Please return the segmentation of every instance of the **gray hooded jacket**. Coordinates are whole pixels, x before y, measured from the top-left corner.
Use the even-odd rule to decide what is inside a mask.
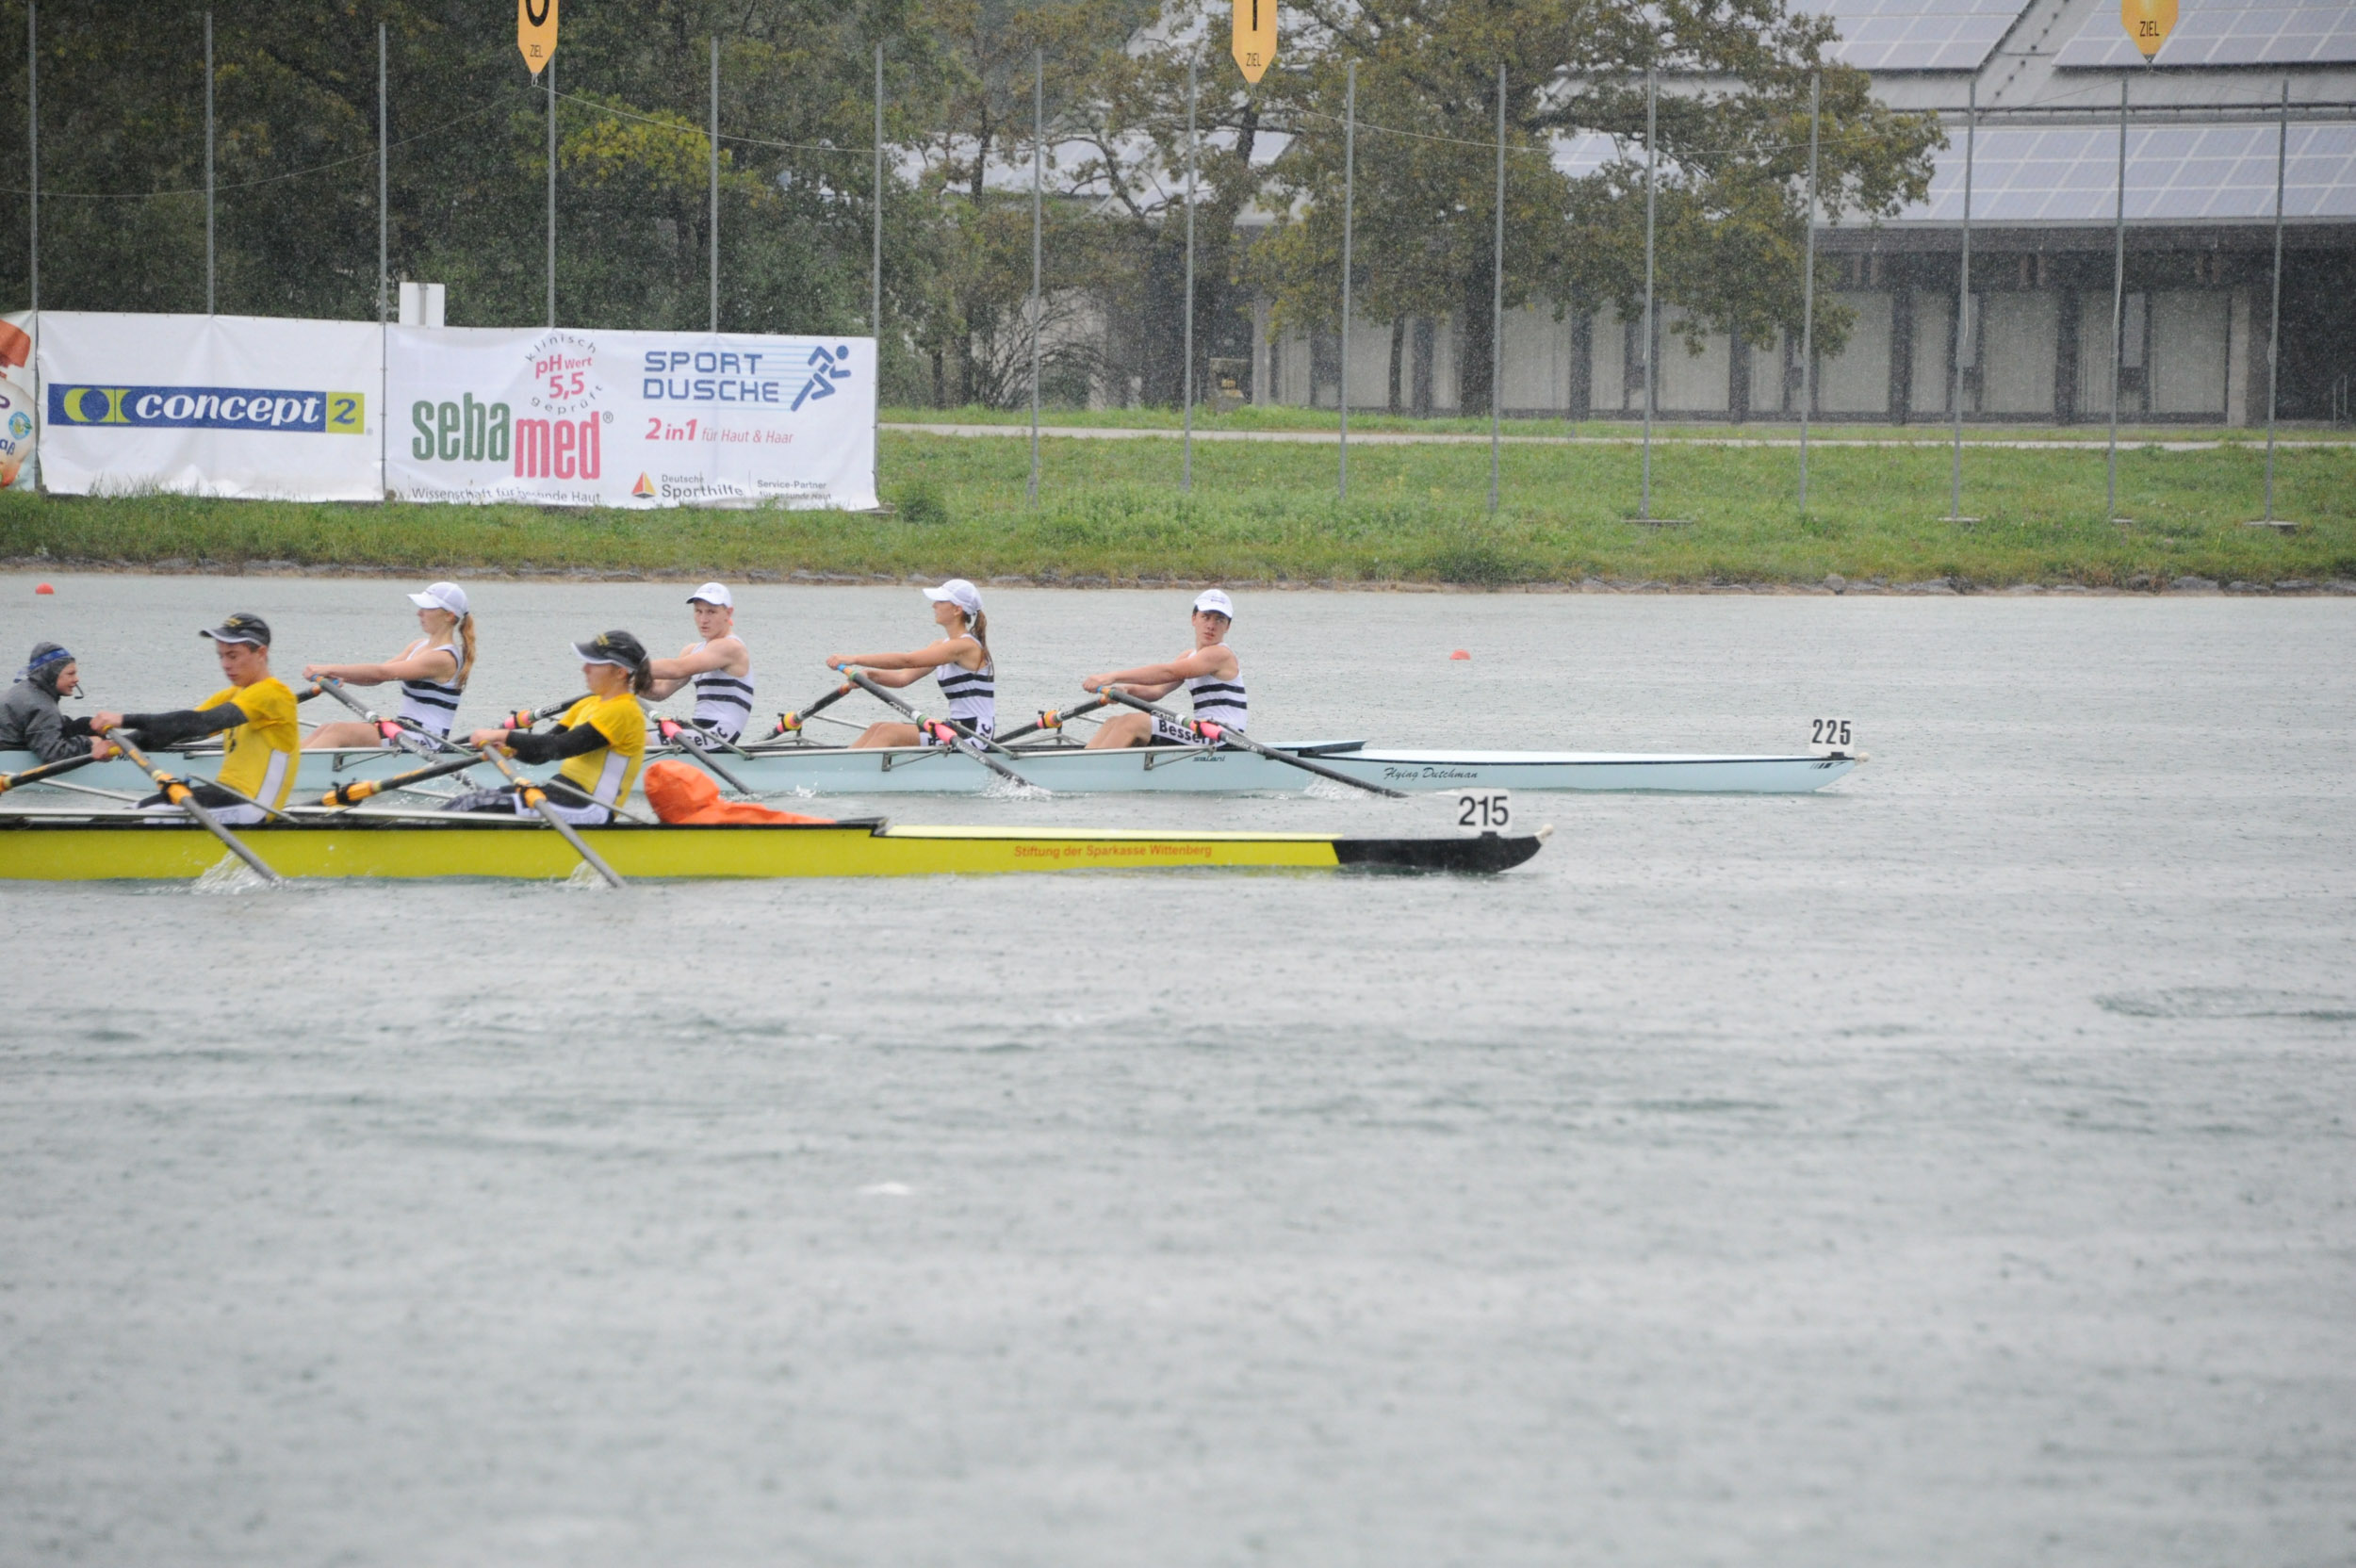
[[[87,718],[66,718],[60,711],[57,696],[29,678],[13,685],[0,700],[0,751],[30,751],[43,763],[88,753],[90,729]]]

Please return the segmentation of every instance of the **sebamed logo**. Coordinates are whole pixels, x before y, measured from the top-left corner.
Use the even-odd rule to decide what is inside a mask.
[[[513,431],[510,405],[503,401],[485,403],[467,392],[458,401],[421,400],[413,402],[411,415],[414,433],[410,445],[412,457],[421,461],[505,463],[510,459]]]
[[[187,428],[256,432],[365,434],[365,395],[355,392],[189,386],[117,386],[54,384],[49,387],[48,415],[53,424],[84,427]]]

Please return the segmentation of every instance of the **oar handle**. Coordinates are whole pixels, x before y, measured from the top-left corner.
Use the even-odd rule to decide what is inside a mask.
[[[1067,709],[1041,710],[1038,722],[1021,727],[997,737],[999,743],[1006,744],[1039,730],[1060,730],[1067,722],[1108,705],[1111,698],[1100,695]]]
[[[483,760],[477,754],[464,748],[456,748],[464,753],[459,758],[419,768],[381,780],[352,780],[336,786],[321,798],[321,805],[329,807],[351,807],[380,793],[403,788],[411,784],[461,772],[479,764]]]
[[[270,885],[278,885],[284,880],[196,799],[188,783],[163,772],[137,745],[108,730],[106,738],[152,778],[169,801],[189,814]]]
[[[1118,702],[1187,728],[1191,732],[1216,743],[1224,742],[1273,760],[1362,791],[1392,798],[1406,798],[1405,792],[1368,782],[1301,758],[1264,745],[1236,729],[1181,718],[1131,694],[1107,686],[1104,694]]]
[[[88,765],[100,760],[96,753],[86,753],[79,756],[63,759],[21,771],[13,775],[0,774],[0,794],[11,789],[41,781]]]
[[[971,742],[978,748],[968,755],[999,776],[1026,788],[1041,788],[989,754],[989,750],[1004,750],[995,742],[951,719],[928,721],[911,705],[856,670],[845,669],[849,679],[902,713],[923,730],[929,725],[938,725],[958,738]]]
[[[772,732],[773,736],[799,732],[805,721],[814,716],[840,700],[855,689],[851,681],[847,679],[798,711],[779,713],[777,727]]]

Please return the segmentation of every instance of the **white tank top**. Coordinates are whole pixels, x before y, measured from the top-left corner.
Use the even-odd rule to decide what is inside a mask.
[[[401,720],[415,723],[437,736],[447,736],[451,729],[463,694],[462,685],[424,679],[401,681],[401,700],[396,716]],[[464,668],[464,651],[458,645],[449,643],[429,648],[422,639],[403,653],[404,660],[427,653],[448,651],[456,666]]]
[[[1193,715],[1198,722],[1212,722],[1239,730],[1248,728],[1248,696],[1238,669],[1236,676],[1231,679],[1210,677],[1187,678],[1185,683],[1192,702]]]
[[[987,660],[979,671],[970,671],[953,662],[936,666],[936,678],[948,703],[948,718],[970,728],[994,728],[994,661]]]
[[[695,722],[732,741],[739,737],[749,721],[755,694],[752,664],[748,649],[745,673],[740,678],[722,670],[701,672],[692,678],[696,698],[691,716]],[[696,644],[695,652],[709,645],[709,642]]]

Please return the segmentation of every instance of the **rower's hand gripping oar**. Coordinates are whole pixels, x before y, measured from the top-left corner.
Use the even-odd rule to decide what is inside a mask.
[[[1006,744],[1030,734],[1043,730],[1060,730],[1068,721],[1087,714],[1110,704],[1111,698],[1100,695],[1088,701],[1067,709],[1041,711],[1038,722],[1023,726],[997,737],[999,743]]]
[[[659,732],[664,742],[678,746],[741,793],[753,795],[753,791],[701,746],[679,739],[683,734],[702,737],[712,742],[725,744],[721,738],[669,718],[660,718],[658,722]]]
[[[585,698],[584,696],[563,700],[536,710],[518,710],[503,717],[500,722],[500,727],[521,730],[531,730],[537,724],[565,711]]]
[[[1368,782],[1261,743],[1248,737],[1242,731],[1219,725],[1184,719],[1115,686],[1105,686],[1103,694],[1112,700],[1182,727],[1209,742],[1231,743],[1263,757],[1357,789],[1391,798],[1406,798],[1405,792]]]
[[[268,883],[276,886],[285,880],[196,800],[188,783],[161,770],[145,753],[117,731],[107,731],[105,737],[155,783],[166,798],[195,819]]]
[[[436,735],[420,726],[396,719],[387,719],[352,696],[339,678],[322,677],[317,679],[316,689],[333,697],[363,720],[375,727],[384,741],[390,744],[402,737],[411,737],[440,751],[455,751],[461,749],[444,737]]]
[[[928,726],[937,726],[980,748],[1003,750],[995,742],[953,720],[928,720],[910,705],[855,668],[844,667],[846,678],[898,710],[923,730]],[[996,774],[1017,784],[1049,792],[988,754],[988,750],[976,749],[967,754]]]
[[[850,694],[856,687],[847,679],[798,711],[779,713],[777,726],[771,732],[772,737],[789,734],[797,734],[802,729],[804,723]]]
[[[515,772],[497,744],[483,747],[479,757],[492,763],[517,790],[524,803],[535,809],[610,886],[618,889],[625,885],[622,878],[586,844],[570,823],[566,823],[541,789]]]

